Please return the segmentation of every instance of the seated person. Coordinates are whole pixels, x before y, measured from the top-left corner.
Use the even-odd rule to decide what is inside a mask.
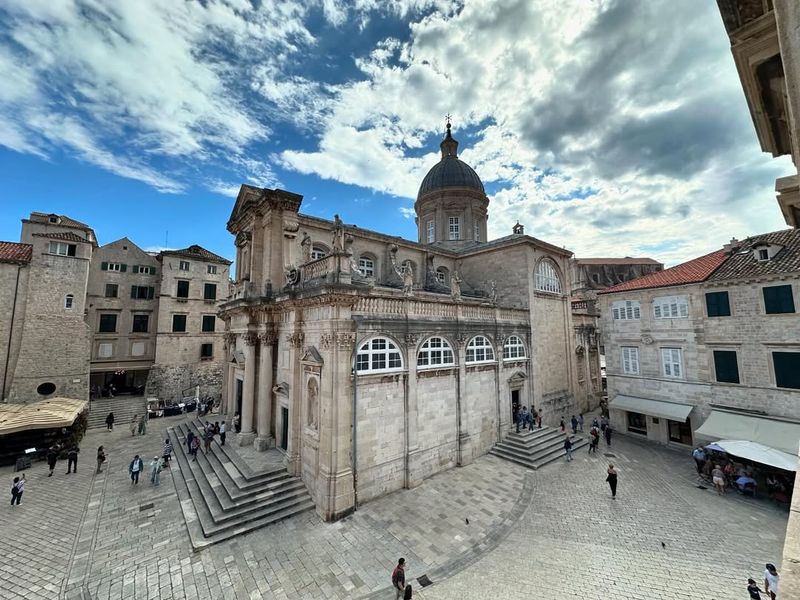
[[[741,493],[746,494],[750,494],[755,495],[756,487],[756,482],[753,478],[748,475],[741,475],[735,482],[737,487]]]

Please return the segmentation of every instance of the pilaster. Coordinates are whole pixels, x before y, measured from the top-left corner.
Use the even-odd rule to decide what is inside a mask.
[[[253,430],[254,404],[256,368],[255,348],[258,343],[258,339],[255,334],[249,333],[244,336],[245,350],[244,348],[245,363],[243,389],[243,396],[241,420],[241,431],[239,435],[239,445],[243,446],[252,444],[255,438],[255,434]]]

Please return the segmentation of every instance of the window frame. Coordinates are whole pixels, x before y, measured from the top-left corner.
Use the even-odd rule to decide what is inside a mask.
[[[123,265],[122,263],[115,263],[109,262],[106,266],[106,271],[115,272],[124,272]]]
[[[188,299],[190,292],[190,281],[188,280],[178,279],[180,280],[176,280],[176,298]],[[185,295],[181,295],[181,286],[185,283],[186,291]]]
[[[496,355],[494,347],[488,336],[480,334],[470,339],[465,348],[465,365],[486,364],[496,362]],[[483,358],[478,358],[479,350],[482,354]],[[478,340],[483,340],[484,343],[478,343]]]
[[[653,319],[658,320],[688,319],[689,315],[689,303],[688,296],[684,295],[675,295],[671,296],[661,296],[653,298],[652,304],[653,312]]]
[[[420,370],[452,367],[456,365],[455,360],[455,352],[452,346],[447,339],[441,336],[430,336],[421,344],[417,353],[417,369]],[[440,362],[433,363],[433,356],[438,356]],[[445,360],[449,352],[449,361]]]
[[[187,324],[188,318],[187,320],[188,315],[184,313],[172,313],[171,329],[171,333],[187,333]],[[176,318],[183,318],[183,329],[175,329],[176,323]]]
[[[310,255],[311,261],[320,260],[325,257],[329,255],[329,250],[325,247],[319,244],[313,244]]]
[[[639,346],[621,346],[621,359],[622,373],[626,375],[641,375],[641,367],[639,350]],[[628,356],[626,357],[626,352]]]
[[[738,358],[738,353],[736,350],[720,349],[713,349],[712,352],[714,367],[715,382],[720,383],[737,384],[741,384],[741,376],[739,371]],[[732,353],[733,359],[732,365],[735,370],[734,375],[735,380],[723,379],[720,378],[720,363],[729,360]],[[721,361],[722,355],[726,356],[725,361]],[[725,366],[731,366],[730,362]]]
[[[210,342],[205,342],[200,344],[200,360],[212,360],[214,355],[213,354],[213,348],[214,344]],[[210,351],[206,355],[205,351],[207,347]]]
[[[460,216],[448,216],[448,241],[456,241],[460,240]]]
[[[179,261],[179,271],[183,271],[186,272],[190,271],[191,265],[190,261],[180,260]]]
[[[206,333],[214,333],[216,330],[216,315],[202,315],[201,320],[201,332]],[[211,330],[206,328],[206,323],[208,318],[213,319],[212,324]]]
[[[115,283],[105,283],[104,296],[106,298],[119,298],[119,284]],[[109,288],[113,288],[114,293],[111,296],[109,293]]]
[[[114,346],[113,342],[109,341],[103,341],[98,343],[97,350],[97,359],[108,359],[114,357]],[[109,351],[107,355],[103,355],[101,349],[105,347],[109,348]]]
[[[207,265],[207,274],[210,274],[215,275],[218,273],[216,265],[209,265],[211,264]]]
[[[473,225],[473,241],[480,241],[480,231],[479,226],[476,222]]]
[[[521,337],[517,335],[511,335],[504,342],[502,350],[503,361],[512,361],[527,360],[527,349]],[[512,356],[511,349],[516,350],[517,354]]]
[[[426,223],[427,243],[431,243],[435,242],[435,220],[429,219]]]
[[[117,333],[118,315],[115,313],[99,313],[98,318],[98,322],[97,333]],[[113,329],[104,329],[104,321],[108,322],[107,319],[113,317]]]
[[[663,377],[674,379],[686,379],[682,359],[682,348],[666,347],[660,348],[661,362],[661,372]],[[676,351],[677,353],[677,362],[674,360]],[[677,374],[675,374],[675,367],[677,364]],[[669,358],[664,354],[669,352]]]
[[[206,301],[217,301],[217,284],[215,283],[204,282],[203,291],[203,299]],[[209,290],[213,288],[213,297],[209,295]]]
[[[785,375],[782,370],[779,378],[778,364],[776,361],[776,355],[783,357],[793,356],[795,361],[800,365],[800,351],[777,351],[773,350],[770,352],[772,361],[772,368],[775,379],[775,386],[780,389],[796,390],[800,390],[800,375],[795,375],[796,381],[790,376]],[[790,364],[787,371],[790,375],[800,373],[800,370],[791,368]],[[785,385],[790,382],[793,382],[793,385]],[[783,381],[784,385],[781,384]]]
[[[74,295],[70,293],[69,293],[64,296],[64,309],[67,310],[72,310],[74,307]]]
[[[131,299],[138,300],[152,300],[154,297],[154,286],[131,285]]]
[[[537,291],[555,294],[563,294],[563,289],[561,278],[555,264],[552,260],[546,259],[542,259],[536,266],[534,274],[534,286]]]
[[[133,314],[132,316],[131,333],[149,333],[150,314],[143,314]],[[140,323],[142,316],[145,320],[145,326],[143,330],[137,328],[137,321],[139,321]]]
[[[794,301],[794,293],[792,284],[780,284],[782,285],[762,286],[762,295],[764,303],[765,314],[796,314],[796,307]],[[776,293],[780,290],[788,290],[788,297],[779,297]],[[770,307],[779,309],[777,310],[769,310]]]
[[[77,245],[61,241],[50,241],[48,247],[48,253],[52,255],[71,257],[76,256]],[[61,250],[63,246],[64,252],[61,252]]]
[[[155,267],[148,265],[134,265],[133,270],[135,274],[151,275],[155,275]]]
[[[357,375],[366,375],[380,373],[395,373],[403,370],[403,356],[399,345],[392,339],[386,336],[374,336],[359,344],[355,357],[354,370]],[[375,359],[383,357],[384,366],[375,367]],[[358,368],[365,357],[367,368]],[[373,346],[380,346],[381,341],[386,343],[383,348]]]
[[[641,301],[637,300],[618,300],[611,303],[612,320],[618,320],[637,321],[641,320]]]
[[[375,260],[370,256],[365,254],[358,257],[358,266],[359,270],[364,277],[375,277]]]
[[[730,299],[729,291],[723,290],[724,291],[705,292],[706,313],[709,318],[724,317],[731,316]],[[724,303],[722,300],[724,297]],[[712,311],[712,306],[714,307]]]

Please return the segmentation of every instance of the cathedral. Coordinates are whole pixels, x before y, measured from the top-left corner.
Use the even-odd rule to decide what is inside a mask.
[[[240,443],[281,450],[290,472],[302,477],[323,519],[337,519],[351,512],[358,504],[399,489],[414,487],[435,473],[470,462],[489,451],[510,430],[513,403],[535,407],[550,424],[589,408],[591,386],[582,375],[588,349],[576,335],[569,298],[569,251],[527,235],[519,223],[509,236],[487,240],[488,198],[478,173],[458,158],[458,146],[448,123],[439,160],[422,180],[415,205],[418,239],[414,242],[344,223],[337,217],[331,221],[300,213],[302,195],[242,185],[226,228],[235,236],[236,258],[231,295],[219,310],[226,327],[223,402],[228,415],[240,413]]]

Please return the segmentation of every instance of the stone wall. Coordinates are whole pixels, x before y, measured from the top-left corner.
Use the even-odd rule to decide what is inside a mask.
[[[5,263],[0,263],[0,370],[0,390],[4,390],[3,396],[0,401],[6,401],[12,385],[22,340],[24,317],[26,313],[26,308],[30,270],[29,265],[20,265]],[[12,313],[14,317],[12,322]]]
[[[145,391],[146,397],[156,397],[162,400],[179,400],[183,394],[183,390],[189,390],[186,395],[193,396],[195,386],[199,385],[201,397],[210,396],[217,400],[221,399],[222,395],[223,374],[223,365],[220,361],[203,363],[180,365],[154,365],[149,371]]]

